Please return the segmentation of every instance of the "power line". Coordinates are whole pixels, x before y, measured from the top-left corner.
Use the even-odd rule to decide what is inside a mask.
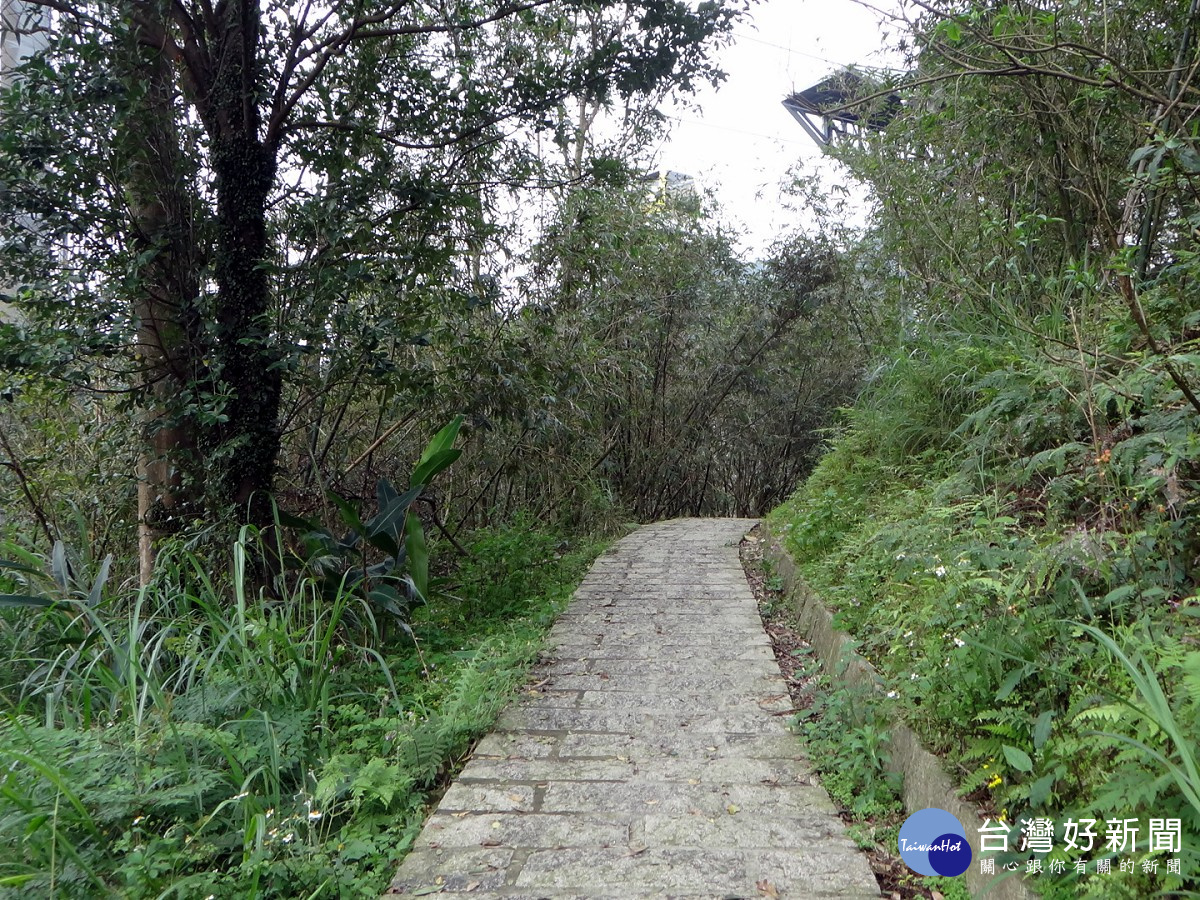
[[[845,67],[849,64],[842,63],[817,55],[760,39],[739,31],[732,32],[736,37],[766,46],[781,50],[793,55],[798,55],[834,66],[839,67]]]

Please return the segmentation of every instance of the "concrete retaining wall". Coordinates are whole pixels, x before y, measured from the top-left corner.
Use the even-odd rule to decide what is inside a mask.
[[[903,776],[903,799],[907,810],[912,811],[934,807],[948,811],[964,824],[975,860],[966,875],[972,895],[993,900],[1034,900],[1020,877],[1011,875],[1002,879],[979,872],[980,842],[977,828],[984,823],[976,808],[958,797],[956,786],[943,769],[938,757],[926,750],[909,727],[899,719],[893,719],[890,729],[891,756],[890,769]],[[786,595],[797,611],[801,631],[811,645],[825,672],[847,685],[884,689],[883,680],[872,666],[852,649],[853,644],[849,635],[834,628],[832,615],[799,575],[795,563],[779,541],[764,525],[766,536],[764,555],[782,579]]]

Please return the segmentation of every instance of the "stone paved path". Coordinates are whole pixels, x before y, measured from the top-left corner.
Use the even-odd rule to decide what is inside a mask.
[[[737,544],[753,521],[692,519],[647,526],[622,540],[598,560],[551,633],[554,661],[542,669],[537,686],[503,715],[495,731],[485,738],[435,811],[390,888],[390,895],[462,894],[466,898],[761,898],[879,897],[870,867],[849,841],[831,803],[799,757],[800,743],[788,730],[790,702],[739,561]]]

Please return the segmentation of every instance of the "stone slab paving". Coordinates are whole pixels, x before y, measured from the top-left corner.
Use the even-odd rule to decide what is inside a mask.
[[[754,521],[734,519],[685,519],[647,526],[622,540],[597,561],[550,634],[552,661],[539,670],[538,683],[506,711],[441,800],[388,891],[391,896],[461,895],[479,900],[567,900],[571,898],[879,898],[871,869],[846,836],[830,800],[800,756],[800,743],[788,730],[790,701],[739,561],[738,543]]]

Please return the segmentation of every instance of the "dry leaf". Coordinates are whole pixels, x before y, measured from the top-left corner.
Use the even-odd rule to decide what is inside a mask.
[[[756,887],[761,895],[772,900],[778,900],[781,896],[776,888],[765,878],[756,882]]]
[[[931,900],[944,900],[944,895],[934,889],[931,893]]]
[[[477,881],[473,881],[465,884],[464,892],[473,892],[481,886],[481,882]]]
[[[741,810],[736,804],[730,803],[727,807],[727,812],[731,815],[737,814]]]

